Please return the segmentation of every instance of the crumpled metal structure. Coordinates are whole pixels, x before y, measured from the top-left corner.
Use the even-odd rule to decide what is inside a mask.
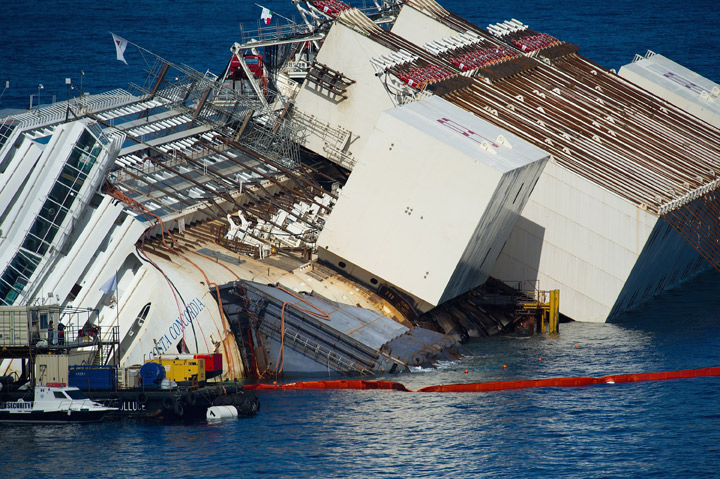
[[[465,354],[465,349],[454,339],[443,334],[421,328],[409,328],[375,311],[335,302],[311,293],[297,293],[278,286],[241,281],[220,286],[220,300],[241,351],[249,375],[258,377],[330,375],[373,375],[406,371],[410,366],[433,367],[440,361],[457,359]]]

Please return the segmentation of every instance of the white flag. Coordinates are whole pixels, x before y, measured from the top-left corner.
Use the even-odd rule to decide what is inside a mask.
[[[114,34],[112,34],[115,45],[116,51],[117,60],[124,62],[127,66],[127,63],[124,57],[124,53],[128,43],[128,41]]]
[[[106,294],[108,294],[117,290],[117,275],[115,272],[112,277],[105,282],[100,288],[100,290]]]
[[[274,13],[267,8],[263,7],[261,15],[261,19],[263,20],[266,25],[269,25],[272,17]]]

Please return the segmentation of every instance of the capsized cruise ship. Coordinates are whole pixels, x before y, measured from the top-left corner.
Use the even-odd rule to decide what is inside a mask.
[[[716,251],[718,222],[715,194],[720,156],[720,136],[718,129],[697,113],[660,98],[580,55],[578,46],[537,31],[515,19],[481,28],[450,12],[432,0],[411,0],[393,5],[386,15],[393,20],[380,26],[362,12],[347,6],[326,11],[321,2],[304,2],[307,11],[334,22],[317,22],[324,38],[308,78],[295,92],[293,114],[309,126],[303,144],[310,150],[339,152],[327,157],[349,167],[360,162],[377,124],[389,108],[438,97],[552,155],[491,271],[491,276],[508,283],[534,279],[545,289],[560,289],[562,314],[577,321],[610,321],[708,267],[719,268]],[[335,144],[315,133],[314,124],[341,131],[343,141]],[[712,103],[718,91],[698,83],[695,87],[707,103]],[[684,75],[678,68],[669,67],[676,80]],[[254,45],[251,40],[236,51]]]
[[[360,162],[354,173],[298,146],[303,132],[291,114],[292,101],[254,77],[264,71],[231,61],[222,76],[203,74],[143,52],[156,61],[145,84],[42,107],[3,119],[0,131],[2,262],[0,266],[0,301],[5,308],[27,308],[31,341],[52,338],[51,320],[68,323],[70,315],[31,315],[37,305],[59,305],[60,309],[88,308],[97,312],[82,324],[64,324],[76,332],[92,326],[103,332],[117,331],[118,340],[96,357],[78,355],[70,361],[113,363],[132,368],[160,355],[222,353],[224,378],[314,374],[378,374],[408,370],[412,366],[430,367],[466,353],[457,341],[512,330],[516,321],[512,297],[478,292],[549,157],[542,151],[436,97],[387,112],[387,124],[423,139],[421,143],[396,140],[386,131],[376,131],[377,149],[388,142],[397,144],[385,163]],[[362,235],[345,216],[330,220],[343,190],[360,193],[373,187],[376,214],[383,235]],[[359,266],[351,271],[318,257],[319,235],[329,226],[325,251],[376,251],[376,263],[391,266],[380,275]],[[418,316],[439,304],[467,293],[467,311],[456,305],[428,320]],[[26,365],[5,359],[0,374],[27,377]],[[344,202],[340,211],[369,210],[360,203]],[[408,177],[406,169],[417,170],[417,160],[425,162],[425,174]],[[1,345],[15,347],[14,334],[3,331]],[[456,190],[452,177],[466,177],[466,192]],[[372,186],[372,175],[385,175],[388,184]],[[438,175],[446,175],[445,192],[438,190]],[[443,166],[434,160],[451,156],[454,163]],[[233,64],[246,74],[235,82]],[[412,224],[407,229],[396,223],[403,217]],[[469,136],[461,124],[479,131]],[[371,274],[367,286],[356,279]]]
[[[224,378],[279,376],[283,374],[379,374],[435,364],[464,354],[458,340],[513,330],[517,303],[501,282],[561,290],[561,312],[574,320],[605,321],[702,269],[711,258],[696,241],[713,241],[697,220],[712,203],[719,147],[717,130],[578,56],[577,48],[513,22],[498,25],[495,36],[427,1],[379,2],[369,16],[338,1],[294,2],[307,22],[258,33],[257,38],[232,45],[232,58],[221,75],[203,74],[143,52],[156,60],[144,85],[78,99],[2,119],[0,127],[0,207],[0,303],[10,308],[46,304],[96,309],[95,327],[119,330],[119,347],[102,359],[128,367],[165,353],[223,353]],[[16,363],[4,360],[0,374],[22,370]],[[42,335],[48,327],[41,322],[35,326]]]

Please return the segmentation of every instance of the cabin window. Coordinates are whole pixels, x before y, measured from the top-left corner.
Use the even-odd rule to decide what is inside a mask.
[[[65,391],[66,396],[67,396],[72,399],[76,400],[87,399],[87,397],[82,391],[72,389],[74,390],[71,390]]]
[[[0,278],[0,302],[6,305],[12,305],[26,285],[45,255],[50,249],[67,216],[71,210],[101,150],[101,146],[89,131],[85,131],[79,139],[66,162],[57,180],[50,191],[28,232],[20,248],[12,259]]]
[[[68,299],[72,300],[76,298],[82,289],[82,286],[76,283],[71,289],[70,293],[68,295]]]

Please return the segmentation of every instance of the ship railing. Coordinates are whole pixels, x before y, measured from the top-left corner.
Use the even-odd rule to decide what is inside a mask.
[[[62,317],[58,323],[62,322],[63,324],[68,323],[61,332],[56,325],[54,330],[50,331],[46,330],[38,330],[34,332],[34,338],[39,341],[47,341],[47,346],[52,349],[67,349],[67,350],[92,346],[96,345],[99,341],[97,330],[92,329],[92,327],[87,325],[80,325],[80,321],[73,323],[73,319],[66,317]]]
[[[544,332],[557,333],[559,320],[559,289],[543,290],[539,289],[539,280],[518,282],[516,287],[517,295],[515,300],[516,316],[523,316],[529,314],[540,314],[539,332]]]
[[[111,360],[116,360],[117,353],[117,349],[119,345],[119,328],[117,325],[107,328],[98,329],[98,334],[99,338],[98,347],[95,351],[95,356],[93,359],[92,364],[101,365],[108,365]]]
[[[316,355],[319,358],[327,359],[328,367],[331,363],[335,363],[339,369],[343,369],[347,371],[354,371],[364,375],[372,374],[371,370],[354,360],[347,360],[332,350],[324,347],[317,343],[311,341],[296,332],[286,332],[286,344],[292,343],[302,347],[309,353]]]
[[[314,117],[295,110],[292,115],[293,121],[297,129],[303,129],[305,133],[312,135],[321,139],[323,143],[323,149],[326,155],[327,159],[347,169],[352,170],[356,163],[355,159],[343,151],[351,136],[351,132],[321,121]]]
[[[91,348],[85,361],[86,364],[97,365],[107,365],[110,361],[115,359],[117,348],[119,344],[119,327],[115,326],[104,328],[87,322],[81,325],[77,323],[72,325],[72,320],[66,319],[69,323],[61,333],[56,329],[50,332],[42,331],[40,336],[34,336],[41,341],[47,341],[47,349],[54,351],[63,350],[67,351],[84,348]]]
[[[8,140],[17,138],[21,132],[64,121],[67,113],[67,106],[55,104],[53,105],[48,105],[34,109],[31,111],[7,117],[4,122],[0,132],[9,135],[5,138],[0,140],[0,159],[6,154],[6,149],[15,142]]]
[[[165,170],[165,166],[173,167],[180,164],[184,166],[185,160],[170,156],[160,165],[149,160],[137,162],[127,166],[123,166],[109,174],[109,178],[113,183],[118,182],[122,182],[134,179],[139,174],[145,176]]]
[[[217,144],[213,143],[214,151],[203,145],[195,147],[169,148],[163,156],[162,162],[144,161],[138,161],[129,166],[126,166],[115,171],[112,174],[114,181],[121,181],[133,179],[139,173],[147,175],[161,171],[167,171],[167,167],[173,167],[179,165],[188,166],[188,158],[192,160],[201,160],[217,153],[214,150],[223,151],[229,150],[231,147],[225,144]],[[183,139],[192,141],[201,139],[201,134],[183,138]]]
[[[74,349],[88,346],[92,346],[100,340],[99,328],[91,325],[97,315],[97,310],[86,308],[61,307],[57,304],[46,304],[42,305],[10,306],[0,306],[0,345],[4,348],[32,347],[40,349]],[[49,321],[53,321],[54,329],[49,328]]]
[[[276,40],[282,38],[286,38],[305,35],[311,32],[310,28],[304,24],[294,22],[290,22],[283,24],[278,23],[267,27],[263,27],[262,23],[258,22],[257,29],[251,30],[246,30],[242,25],[240,26],[242,43],[241,48],[246,49],[253,48],[253,43]]]
[[[533,309],[538,308],[543,304],[548,302],[550,292],[541,290],[539,286],[539,280],[521,280],[523,281],[507,282],[505,283],[514,290],[513,296],[513,300],[518,309]]]
[[[123,105],[141,100],[142,99],[122,89],[115,89],[113,90],[93,95],[87,95],[75,98],[71,103],[75,106],[89,112],[97,112],[119,107]]]
[[[137,101],[141,99],[121,89],[116,89],[105,93],[77,98],[67,101],[59,102],[39,107],[27,112],[6,117],[0,127],[0,161],[5,155],[9,147],[22,132],[64,122],[70,113],[68,109],[73,112],[77,112],[83,114],[89,111],[96,112],[114,108]],[[97,138],[104,138],[103,134]]]
[[[346,358],[343,354],[339,354],[340,350],[333,350],[317,342],[311,340],[303,335],[298,331],[286,329],[284,333],[284,343],[285,347],[292,347],[291,345],[303,349],[307,354],[326,361],[329,368],[332,367],[339,371],[355,372],[365,376],[373,373],[367,366],[372,359],[368,357],[366,362],[364,359],[357,358],[353,359],[352,356]],[[275,339],[279,341],[283,334],[279,326],[266,321],[262,327],[262,332],[267,333]],[[344,354],[348,354],[346,350]]]

